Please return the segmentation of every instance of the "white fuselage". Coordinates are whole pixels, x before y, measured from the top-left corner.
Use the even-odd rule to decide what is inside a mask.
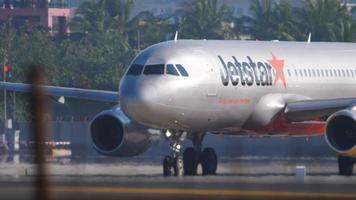
[[[148,48],[139,54],[132,64],[143,65],[142,72],[135,75],[126,74],[122,80],[120,86],[121,105],[123,110],[129,117],[138,122],[155,128],[165,129],[188,130],[192,132],[217,132],[233,134],[240,134],[244,125],[256,108],[261,99],[267,95],[290,95],[289,101],[304,99],[323,99],[355,97],[356,73],[356,45],[345,43],[321,43],[285,42],[225,41],[202,41],[180,40],[161,43]],[[167,67],[162,74],[144,74],[145,66],[156,65],[174,65],[178,71],[176,64],[182,65],[190,76],[184,76],[179,72],[178,76],[167,74]],[[283,107],[283,104],[271,106]],[[276,104],[272,97],[271,104]]]

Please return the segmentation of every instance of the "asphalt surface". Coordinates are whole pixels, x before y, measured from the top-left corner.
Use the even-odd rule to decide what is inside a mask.
[[[218,169],[218,176],[202,176],[162,177],[161,158],[151,159],[120,159],[103,157],[83,158],[79,159],[74,157],[56,158],[47,157],[47,162],[49,184],[48,190],[53,199],[97,199],[101,200],[110,199],[223,199],[356,199],[356,176],[344,177],[337,175],[337,162],[336,157],[221,157]],[[35,183],[38,177],[35,165],[31,163],[32,158],[27,156],[0,156],[0,200],[23,199],[38,199],[35,195],[38,190]],[[303,182],[296,178],[296,166],[306,166],[306,175]]]
[[[50,195],[55,199],[83,199],[87,200],[96,199],[102,200],[109,199],[142,199],[146,200],[157,199],[274,199],[356,199],[356,176],[344,177],[337,175],[337,167],[335,158],[262,158],[258,157],[227,159],[231,162],[221,162],[218,169],[218,176],[202,176],[162,177],[160,162],[138,162],[134,160],[97,160],[93,162],[79,162],[74,159],[54,160],[49,162],[48,168],[50,173],[48,177]],[[36,185],[37,177],[34,164],[9,159],[0,164],[0,200],[37,199],[35,195],[37,190]],[[306,165],[307,174],[303,182],[298,182],[295,173],[295,165]]]
[[[188,177],[162,177],[158,175],[151,176],[50,176],[52,186],[50,187],[51,195],[56,199],[146,199],[249,199],[356,199],[355,181],[356,177],[347,178],[334,175],[328,176],[316,176],[308,177],[305,184],[296,183],[293,176],[279,176],[243,177],[231,175],[206,176]],[[35,176],[7,177],[2,175],[0,185],[0,195],[1,199],[34,199],[35,191]]]

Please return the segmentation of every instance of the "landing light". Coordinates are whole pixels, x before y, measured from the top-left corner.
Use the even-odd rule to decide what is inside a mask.
[[[165,136],[168,138],[172,136],[172,134],[168,129],[165,133]]]

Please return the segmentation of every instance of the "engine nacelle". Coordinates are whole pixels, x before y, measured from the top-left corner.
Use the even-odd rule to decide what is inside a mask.
[[[327,122],[326,127],[326,132],[325,137],[327,142],[332,149],[336,152],[342,155],[349,156],[356,156],[356,111],[345,109],[347,110],[342,110],[337,112],[330,116]]]
[[[94,148],[100,153],[105,155],[114,156],[121,156],[125,157],[138,155],[146,151],[152,144],[155,140],[159,138],[159,131],[153,130],[150,131],[148,128],[141,125],[132,121],[126,117],[124,113],[117,107],[113,108],[113,109],[101,112],[96,116],[94,118],[90,124],[90,132]]]

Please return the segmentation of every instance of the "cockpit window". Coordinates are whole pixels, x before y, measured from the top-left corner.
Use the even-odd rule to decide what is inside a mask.
[[[169,64],[167,64],[166,74],[177,76],[179,76],[179,74],[174,66],[175,65]]]
[[[182,76],[187,77],[189,76],[187,72],[183,66],[179,64],[176,64],[176,66]]]
[[[163,75],[164,73],[164,66],[165,68],[164,64],[159,64],[155,65],[146,65],[144,70],[144,74],[147,75]]]
[[[127,73],[127,75],[141,75],[142,71],[144,66],[142,65],[136,64],[132,64]]]

